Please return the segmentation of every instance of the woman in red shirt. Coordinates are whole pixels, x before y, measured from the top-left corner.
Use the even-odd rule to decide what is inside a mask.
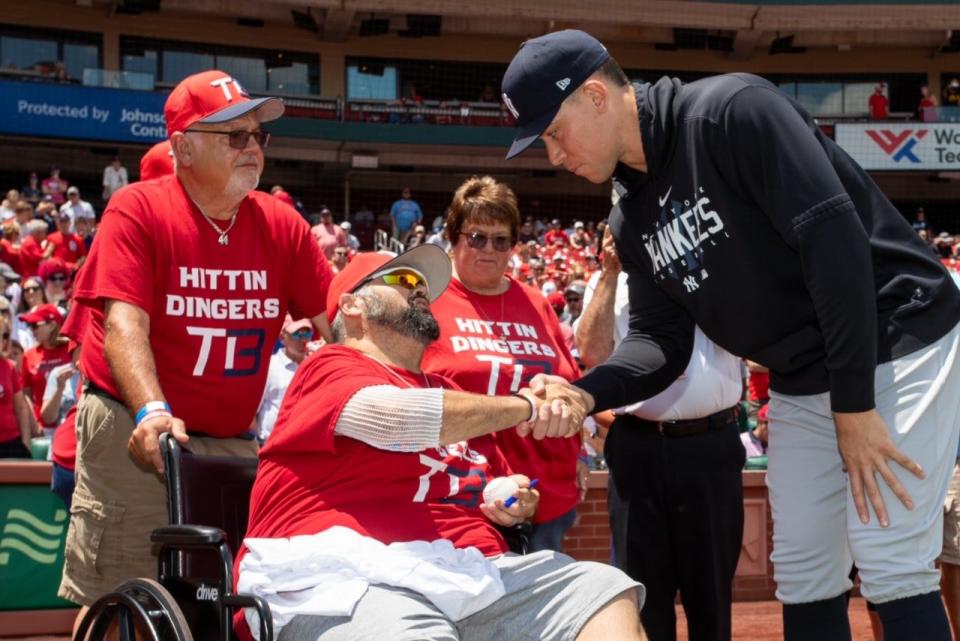
[[[450,242],[454,273],[446,292],[430,306],[441,328],[441,337],[425,351],[423,368],[451,379],[466,391],[495,395],[515,393],[539,373],[558,375],[570,380],[578,377],[578,368],[564,343],[558,319],[541,292],[506,275],[512,248],[518,240],[520,219],[515,195],[509,187],[486,176],[470,178],[457,190],[447,213],[446,232]],[[580,438],[535,440],[518,436],[515,430],[504,430],[492,436],[513,470],[539,480],[541,499],[530,544],[533,551],[547,549],[559,551],[564,533],[573,524],[578,496],[578,461]]]

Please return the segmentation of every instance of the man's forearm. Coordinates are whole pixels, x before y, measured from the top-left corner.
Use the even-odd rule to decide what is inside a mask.
[[[582,360],[586,367],[591,368],[605,361],[612,353],[614,346],[614,331],[615,321],[614,308],[618,273],[602,272],[591,300],[578,322],[578,328],[576,334],[576,344]]]
[[[165,400],[157,376],[155,363],[147,334],[138,326],[130,326],[125,323],[108,324],[106,330],[105,355],[113,378],[124,402],[134,412],[148,401]]]
[[[530,418],[531,410],[529,401],[515,396],[487,396],[450,390],[445,390],[444,395],[442,423],[439,440],[441,445],[453,443],[509,428]]]

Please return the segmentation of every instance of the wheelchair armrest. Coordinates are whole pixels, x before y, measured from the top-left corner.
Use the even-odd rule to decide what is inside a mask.
[[[151,533],[151,542],[182,548],[217,546],[226,541],[226,533],[221,529],[213,527],[193,525],[171,525],[155,529]]]
[[[272,615],[269,606],[265,600],[258,596],[239,594],[229,594],[222,597],[222,604],[233,612],[234,608],[252,607],[257,610],[259,621],[259,637],[260,641],[273,641],[274,637]]]

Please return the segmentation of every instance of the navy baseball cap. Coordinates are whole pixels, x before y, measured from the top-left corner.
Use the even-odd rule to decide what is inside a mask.
[[[611,56],[606,48],[593,36],[578,30],[563,30],[525,41],[511,62],[502,81],[503,101],[516,119],[519,130],[505,158],[510,159],[524,151],[540,136],[557,114],[563,101]]]

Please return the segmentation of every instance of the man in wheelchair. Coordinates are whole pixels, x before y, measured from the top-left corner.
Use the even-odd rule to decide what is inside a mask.
[[[510,553],[497,525],[509,526],[533,515],[539,497],[527,477],[510,472],[488,435],[517,425],[536,439],[576,435],[584,412],[575,396],[545,405],[528,391],[505,398],[458,392],[449,381],[420,371],[421,354],[440,332],[428,306],[444,291],[452,273],[448,256],[439,248],[427,243],[394,258],[385,254],[361,254],[333,279],[326,299],[335,341],[304,362],[295,375],[279,413],[276,428],[264,447],[251,498],[249,527],[235,564],[237,591],[262,596],[270,605],[279,641],[360,639],[623,640],[644,639],[638,616],[645,589],[617,569],[603,564],[580,562],[550,550],[523,556]],[[497,476],[509,476],[519,487],[510,506],[501,498],[483,503],[483,487]],[[258,631],[257,616],[251,608],[235,619],[242,639]]]

